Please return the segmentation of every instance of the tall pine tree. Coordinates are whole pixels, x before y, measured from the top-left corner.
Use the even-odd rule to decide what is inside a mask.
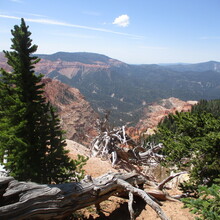
[[[7,72],[1,69],[0,88],[0,141],[0,158],[3,163],[3,157],[8,161],[4,164],[10,175],[20,180],[29,180],[41,183],[62,182],[67,180],[74,172],[76,165],[74,161],[69,159],[67,155],[67,151],[64,150],[65,142],[62,137],[62,132],[59,125],[59,120],[50,104],[46,102],[43,92],[44,85],[41,83],[42,75],[36,75],[34,71],[34,65],[39,62],[38,57],[31,55],[37,50],[37,46],[32,44],[30,37],[31,33],[25,23],[24,19],[21,19],[21,26],[15,25],[13,30],[11,31],[13,36],[12,41],[11,51],[4,51],[6,57],[8,60],[8,64],[12,67],[12,72]]]

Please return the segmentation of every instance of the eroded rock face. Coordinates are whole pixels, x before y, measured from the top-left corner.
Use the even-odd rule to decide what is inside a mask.
[[[50,75],[54,71],[61,75],[62,75],[70,79],[72,79],[77,73],[86,74],[84,75],[91,73],[89,72],[106,71],[111,67],[115,67],[123,65],[127,65],[126,64],[120,61],[107,57],[107,56],[89,53],[63,53],[61,52],[51,55],[39,55],[40,59],[41,58],[40,62],[35,65],[35,72],[44,74],[46,76]],[[5,57],[3,52],[0,52],[0,66],[6,70],[6,71],[10,71],[11,67],[7,65],[7,60]],[[82,58],[80,54],[84,54],[84,58]],[[66,56],[68,56],[68,59],[66,59]],[[62,59],[58,58],[60,57],[64,58]],[[56,58],[52,57],[55,56]],[[94,57],[89,57],[92,56]]]
[[[83,74],[89,73],[91,71],[96,71],[106,69],[109,67],[107,65],[91,64],[84,64],[77,62],[68,62],[59,60],[55,61],[45,60],[46,59],[41,59],[41,60],[36,66],[36,71],[43,74],[47,75],[53,72],[54,71],[56,71],[60,74],[65,76],[70,79],[71,79],[79,72],[83,72]]]
[[[142,118],[140,120],[136,126],[140,131],[146,131],[148,130],[149,132],[157,126],[161,120],[162,120],[168,115],[171,113],[175,113],[176,111],[181,112],[185,112],[190,111],[193,105],[197,103],[197,101],[188,101],[186,102],[181,100],[177,98],[172,97],[167,99],[163,99],[158,102],[154,103],[150,105],[144,109]]]
[[[68,85],[64,84],[57,80],[53,80],[48,78],[42,79],[45,84],[45,94],[46,98],[50,101],[52,105],[56,107],[61,119],[61,123],[62,129],[66,131],[65,137],[67,138],[83,144],[88,145],[93,138],[97,135],[96,125],[96,121],[98,117],[97,113],[93,110],[89,103],[85,100],[84,96],[80,93],[78,89],[69,87]]]
[[[8,64],[7,63],[7,59],[5,57],[3,52],[0,52],[0,67],[7,71],[10,71],[11,70]]]
[[[116,66],[121,65],[122,62],[113,59],[109,59],[108,62],[101,62],[97,61],[92,63],[85,63],[73,61],[72,62],[68,61],[61,60],[59,59],[54,61],[45,59],[41,59],[41,61],[37,64],[35,69],[36,71],[45,75],[49,75],[54,71],[55,71],[64,76],[70,79],[71,79],[78,74],[77,73],[85,74],[85,75],[90,73],[91,72],[106,71],[112,66]]]

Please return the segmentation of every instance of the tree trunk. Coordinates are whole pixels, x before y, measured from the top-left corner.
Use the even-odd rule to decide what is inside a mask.
[[[160,218],[164,220],[168,219],[163,212],[158,204],[152,200],[148,193],[136,187],[133,187],[133,185],[137,186],[146,183],[147,180],[140,176],[134,173],[109,173],[94,179],[90,176],[87,176],[83,181],[56,185],[42,185],[31,182],[19,182],[11,177],[4,177],[0,178],[0,219],[12,219],[16,220],[27,219],[62,219],[71,215],[75,211],[94,204],[98,205],[102,201],[107,200],[110,196],[122,193],[124,191],[130,192],[143,198],[157,213]],[[132,212],[131,204],[129,204],[131,212]],[[132,197],[130,193],[130,198],[132,201]]]

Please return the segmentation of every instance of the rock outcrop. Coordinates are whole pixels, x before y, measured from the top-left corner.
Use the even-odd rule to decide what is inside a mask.
[[[49,77],[51,73],[55,72],[68,78],[71,79],[77,75],[79,73],[83,75],[89,74],[89,73],[93,72],[106,71],[111,67],[116,66],[124,64],[123,63],[117,60],[109,58],[109,57],[102,55],[100,55],[102,59],[100,61],[99,59],[99,55],[97,55],[90,53],[64,53],[60,52],[53,55],[51,55],[55,57],[46,56],[48,55],[38,55],[41,57],[41,61],[37,64],[36,65],[36,72],[42,73],[43,74]],[[64,55],[63,59],[59,59],[61,58],[63,53]],[[93,59],[89,59],[90,56],[95,56],[91,58]]]
[[[143,115],[139,122],[137,123],[136,128],[140,131],[146,131],[150,134],[153,133],[153,129],[168,115],[171,113],[175,113],[176,111],[181,112],[186,112],[191,110],[192,106],[196,104],[198,102],[196,101],[188,101],[186,102],[181,100],[177,98],[172,97],[167,99],[163,99],[158,102],[152,104],[145,108],[144,107]]]
[[[10,71],[10,68],[8,64],[7,63],[7,59],[5,57],[3,52],[0,52],[0,68],[2,68],[7,71]]]
[[[64,84],[57,80],[53,80],[48,78],[43,78],[43,82],[45,85],[45,94],[46,98],[50,101],[53,106],[55,106],[61,119],[61,123],[62,129],[66,131],[65,137],[67,138],[83,144],[88,145],[93,138],[97,135],[96,126],[96,121],[98,117],[97,113],[93,110],[89,103],[85,100],[84,96],[80,93],[78,89],[69,87],[68,85]]]
[[[36,64],[35,68],[35,72],[43,74],[46,76],[50,76],[51,73],[55,72],[68,78],[71,79],[78,73],[85,75],[91,72],[107,71],[110,67],[114,67],[121,66],[126,64],[122,62],[115,59],[110,58],[106,56],[93,53],[71,53],[59,52],[52,55],[38,55],[41,59],[39,63]],[[5,57],[3,52],[0,52],[0,66],[6,70],[6,71],[10,71],[11,69],[7,63],[7,59]],[[62,57],[62,59],[59,58]]]

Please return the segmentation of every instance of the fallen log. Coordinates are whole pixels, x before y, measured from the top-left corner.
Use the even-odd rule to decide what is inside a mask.
[[[142,197],[157,213],[160,218],[164,220],[168,219],[158,204],[154,201],[151,198],[146,192],[134,186],[145,184],[147,180],[140,176],[134,173],[108,173],[104,175],[94,179],[90,176],[79,182],[68,183],[55,185],[42,185],[31,182],[20,182],[11,177],[0,177],[0,219],[2,220],[17,219],[15,220],[28,219],[63,219],[71,215],[75,211],[94,204],[98,207],[100,202],[107,200],[110,196],[115,195],[116,196],[125,191],[130,192],[130,197],[129,210],[131,210],[131,218],[134,218],[132,212],[132,204],[133,197],[131,193]]]

